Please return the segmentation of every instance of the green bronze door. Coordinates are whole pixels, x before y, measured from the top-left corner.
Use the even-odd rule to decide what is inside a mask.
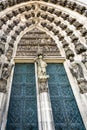
[[[70,84],[65,71],[63,64],[48,64],[47,70],[47,74],[48,73],[50,77],[48,82],[49,86],[49,89],[51,101],[53,113],[55,128],[55,130],[85,130],[85,128],[79,111],[73,94]],[[75,87],[74,85],[73,87]]]
[[[40,130],[38,129],[37,112],[36,93],[35,76],[35,71],[34,64],[16,64],[13,81],[12,88],[11,97],[8,115],[8,119],[7,123],[6,130]],[[55,130],[85,130],[85,128],[79,111],[73,93],[68,79],[64,68],[63,64],[48,64],[47,71],[50,77],[48,82],[51,101],[53,113],[55,128]]]
[[[37,115],[37,110],[36,97],[36,93],[35,76],[35,71],[34,64],[16,64],[14,72],[13,82],[12,87],[9,110],[8,114],[8,118],[7,123],[6,130],[38,130]]]

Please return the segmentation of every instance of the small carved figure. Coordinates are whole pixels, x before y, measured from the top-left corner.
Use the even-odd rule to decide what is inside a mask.
[[[74,58],[74,53],[70,48],[66,46],[64,49],[66,54],[66,58],[70,60],[70,62],[72,62]]]
[[[13,49],[10,45],[6,53],[6,56],[9,62],[11,60],[13,52]]]
[[[80,54],[86,51],[87,49],[85,46],[78,41],[75,45],[75,49],[77,54]]]
[[[5,80],[7,80],[10,75],[13,65],[9,65],[8,63],[4,63],[2,70],[1,78]]]
[[[40,90],[39,88],[41,94],[42,91],[43,92],[47,92],[48,91],[47,82],[43,81],[41,81],[40,84]]]
[[[72,62],[71,67],[70,69],[73,75],[77,80],[78,81],[83,78],[84,78],[82,67],[77,63],[73,63]]]

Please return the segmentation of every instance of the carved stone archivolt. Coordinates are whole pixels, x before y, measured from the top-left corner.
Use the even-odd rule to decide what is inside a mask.
[[[0,57],[3,53],[4,55],[5,49],[5,43],[4,45],[1,41],[0,43]]]
[[[9,47],[7,51],[6,52],[5,46],[6,45],[1,43],[0,46],[1,44],[0,49],[0,92],[6,93],[4,92],[8,91],[6,89],[8,78],[10,77],[11,71],[13,66],[10,61],[11,61],[13,52],[13,49],[10,45]]]
[[[72,50],[68,47],[66,47],[65,50],[66,58],[70,60],[70,61],[74,60],[74,54]]]
[[[50,2],[57,5],[61,5],[61,6],[69,8],[69,9],[77,11],[77,12],[86,16],[87,16],[86,11],[86,5],[84,4],[85,5],[81,5],[81,3],[79,4],[78,2],[66,0],[60,0],[62,1],[58,0],[60,1],[54,0],[46,0],[44,1],[48,3],[49,2]],[[3,0],[5,1],[1,0],[0,3],[0,11],[4,10],[5,9],[10,6],[14,6],[15,5],[23,2],[27,2],[27,0],[26,1],[22,0],[17,0],[19,1],[15,0]],[[54,10],[52,8],[50,9],[46,9],[48,8],[43,6],[41,9],[45,10],[44,11],[48,10],[49,12],[53,13]],[[19,8],[20,13],[21,12],[24,12],[25,8],[23,7],[21,8]],[[25,9],[29,9],[28,10],[32,8],[25,7],[27,8]],[[43,1],[45,0],[41,0]]]
[[[87,49],[84,45],[79,42],[78,41],[75,45],[75,49],[77,54],[80,54],[86,51]]]
[[[76,30],[80,30],[80,31],[82,34],[82,36],[86,35],[86,30],[87,30],[83,25],[83,23],[80,23],[76,18],[72,17],[67,13],[60,10],[53,8],[55,7],[50,7],[44,4],[40,4],[36,3],[38,4],[31,3],[33,4],[22,6],[20,6],[20,7],[13,10],[9,12],[8,11],[6,15],[5,15],[0,18],[0,28],[2,28],[3,30],[3,25],[7,25],[8,26],[6,30],[4,31],[5,33],[4,37],[3,35],[2,38],[5,42],[7,38],[5,37],[9,32],[10,34],[10,31],[14,30],[14,27],[18,27],[17,28],[15,31],[14,35],[11,35],[11,39],[13,39],[15,41],[18,35],[20,35],[21,32],[25,30],[24,29],[32,25],[33,24],[35,24],[35,21],[31,19],[34,19],[35,18],[37,22],[37,18],[41,19],[42,18],[43,20],[48,20],[49,22],[49,23],[46,21],[48,23],[41,23],[43,22],[39,23],[42,24],[40,25],[47,28],[47,30],[52,31],[54,34],[55,35],[59,38],[59,41],[62,41],[64,38],[63,32],[62,35],[59,30],[54,28],[53,25],[51,25],[52,22],[57,26],[61,28],[61,29],[67,33],[67,36],[71,36],[70,35],[72,36],[70,37],[73,43],[76,43],[79,38],[77,37],[75,36],[77,35],[72,34],[73,32],[73,30],[69,30],[69,27],[65,24],[61,21],[63,21],[68,21],[70,25],[72,24],[75,28]],[[18,18],[18,14],[22,15],[24,16],[26,20],[24,21],[29,20],[31,20],[31,22],[25,22],[25,25],[22,25],[18,26],[19,23],[22,22],[20,18]],[[74,2],[65,2],[67,3],[67,6],[64,7],[71,7],[71,10],[73,6],[72,5],[76,5],[75,1],[74,4],[72,3]],[[82,11],[85,10],[85,7],[82,7],[80,5],[75,7],[81,7],[81,9]],[[61,17],[63,19],[61,20],[56,20],[57,17]],[[7,24],[9,19],[11,21],[12,21],[11,24]],[[59,2],[59,3],[59,5],[63,5],[62,4],[60,4],[61,3],[66,3],[63,1]],[[37,13],[36,11],[37,5],[38,7]],[[15,19],[12,20],[12,19],[12,15]],[[30,13],[27,11],[31,11]],[[78,8],[75,9],[78,10]],[[13,2],[16,3],[18,2]],[[56,2],[58,3],[58,1]],[[54,3],[55,5],[55,2]],[[64,5],[66,4],[63,4]]]
[[[13,47],[9,46],[9,47],[6,53],[6,56],[9,62],[12,58],[13,52]]]
[[[63,0],[59,1],[55,0],[56,1],[52,0],[51,1],[39,2],[40,1],[34,2],[25,1],[29,3],[27,4],[20,4],[17,8],[16,6],[8,11],[3,12],[3,16],[1,11],[1,13],[0,18],[0,56],[4,55],[7,58],[5,62],[7,62],[10,64],[12,57],[13,59],[14,47],[17,45],[14,43],[17,43],[17,39],[21,37],[22,33],[26,30],[32,28],[30,27],[35,27],[44,28],[44,30],[53,36],[55,41],[56,41],[56,37],[57,39],[58,45],[63,47],[66,57],[66,59],[70,60],[70,62],[74,61],[74,57],[78,55],[82,55],[86,51],[85,47],[87,47],[87,43],[86,45],[87,39],[87,31],[86,22],[82,21],[86,21],[87,11],[86,5],[78,4],[74,1],[69,1]],[[29,42],[28,43],[26,39],[25,46],[24,43],[25,39],[21,39],[21,45],[18,46],[17,55],[22,56],[35,56],[36,51],[37,51],[38,45],[39,43],[41,47],[42,46],[45,56],[60,56],[60,52],[59,49],[55,43],[52,39],[48,37],[42,38],[41,34],[40,33],[39,35],[37,30],[36,32],[38,36],[36,38],[36,35],[34,31],[33,36],[35,35],[35,37],[30,37],[32,31],[31,31],[28,38]],[[0,11],[4,10],[5,9],[16,4],[23,2],[24,1],[11,0],[5,1],[7,0],[2,1],[2,0],[0,2]],[[74,15],[71,14],[72,11],[70,12],[56,8],[57,5],[63,6],[64,7],[68,9],[74,10],[73,13],[77,11],[79,16],[78,18]],[[46,2],[50,2],[54,4],[56,3],[55,9],[53,5],[46,4]],[[80,16],[82,16],[84,20],[79,19]],[[71,43],[73,44],[73,48],[72,49]],[[37,39],[39,39],[39,42],[37,42]],[[71,41],[68,41],[68,37],[69,39]],[[59,41],[60,43],[62,45],[59,45]],[[86,62],[84,64],[86,67]],[[33,42],[32,38],[33,39],[35,40]],[[79,43],[79,44],[76,43],[80,42]],[[1,61],[2,58],[0,58]]]

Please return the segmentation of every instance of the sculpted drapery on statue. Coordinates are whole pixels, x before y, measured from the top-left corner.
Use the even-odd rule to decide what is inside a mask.
[[[46,79],[50,77],[46,74],[46,69],[47,65],[45,61],[43,59],[43,55],[40,54],[40,56],[39,54],[36,60],[36,61],[38,65],[38,78],[41,79]]]
[[[43,55],[42,50],[41,48],[38,48],[37,56],[35,60],[35,61],[37,64],[37,72],[39,84],[39,92],[45,92],[43,91],[47,92],[48,90],[47,84],[47,80],[49,77],[50,76],[46,74],[46,70],[47,64],[43,59]]]
[[[50,76],[46,74],[46,70],[47,64],[43,59],[43,57],[42,48],[39,48],[37,54],[37,58],[35,60],[38,66],[38,78],[39,80],[43,79],[42,80],[50,78],[48,77]]]

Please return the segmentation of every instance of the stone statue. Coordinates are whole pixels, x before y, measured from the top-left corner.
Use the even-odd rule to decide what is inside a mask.
[[[4,63],[2,70],[1,78],[5,80],[7,80],[10,75],[13,65],[9,65],[8,63]]]
[[[42,47],[41,49],[39,46],[37,54],[37,59],[36,57],[35,61],[37,64],[37,74],[38,78],[39,90],[40,93],[45,92],[49,91],[48,90],[47,81],[49,77],[50,76],[46,74],[46,69],[47,65],[45,61],[43,59]]]
[[[6,92],[7,81],[11,73],[12,68],[14,65],[7,62],[6,63],[2,63],[1,66],[0,79],[0,92],[6,93],[4,92]]]
[[[87,92],[87,81],[84,76],[82,68],[80,65],[81,64],[76,63],[72,63],[71,66],[71,67],[70,69],[72,74],[76,79],[80,90],[80,94],[81,92],[82,94]]]
[[[43,92],[48,92],[48,90],[47,81],[45,80],[41,81],[40,84],[39,89],[40,93]]]
[[[70,69],[73,75],[78,81],[83,78],[84,78],[82,67],[77,63],[73,63],[72,62],[71,67]]]
[[[49,77],[46,73],[46,69],[47,65],[45,61],[43,59],[43,55],[40,54],[40,56],[39,54],[35,61],[37,62],[38,68],[38,78],[40,79],[49,78]]]

